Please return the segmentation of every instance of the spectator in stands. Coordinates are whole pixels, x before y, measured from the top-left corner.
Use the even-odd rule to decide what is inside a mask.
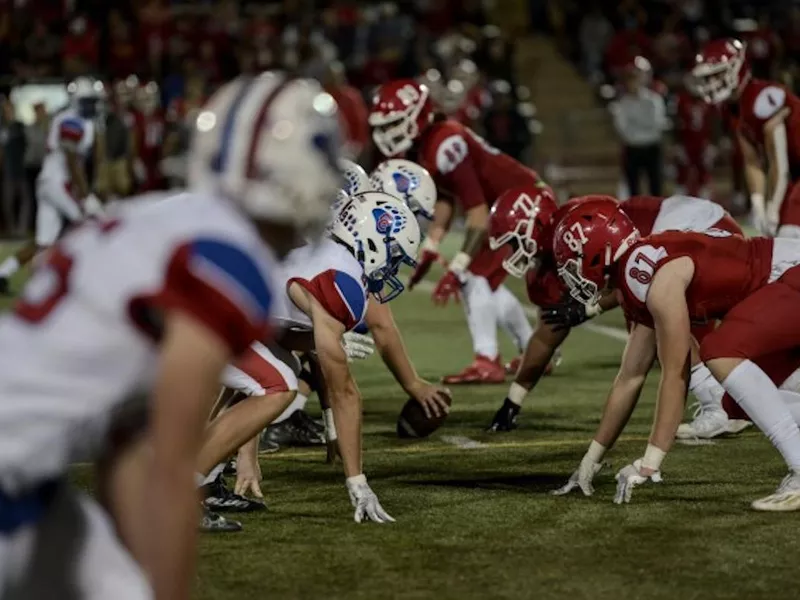
[[[774,79],[776,75],[776,70],[783,50],[781,40],[771,26],[769,12],[765,11],[759,15],[758,27],[754,30],[745,34],[742,38],[747,44],[747,54],[750,60],[753,77],[764,79]]]
[[[599,4],[595,1],[581,21],[579,36],[582,65],[586,75],[592,82],[602,82],[602,70],[606,47],[614,34],[613,26],[603,13]]]
[[[668,127],[664,97],[647,87],[643,70],[635,65],[624,72],[624,93],[616,103],[611,107],[615,128],[624,147],[624,163],[623,168],[630,196],[634,196],[640,194],[640,176],[643,172],[647,175],[650,195],[661,195],[662,187],[662,137]]]
[[[25,176],[25,165],[24,161],[26,145],[25,127],[16,117],[13,103],[4,95],[0,101],[2,112],[0,124],[0,145],[2,145],[3,164],[3,192],[2,211],[3,223],[6,233],[17,236],[23,235],[29,219],[32,203]]]
[[[134,38],[130,22],[117,10],[112,10],[109,16],[109,43],[107,59],[107,71],[115,78],[123,78],[130,74],[141,70],[141,54],[139,44],[139,40]]]
[[[483,119],[483,128],[487,141],[499,150],[524,163],[526,159],[525,155],[531,144],[531,136],[526,119],[518,112],[511,85],[505,81],[496,81],[491,85],[492,97],[492,105],[487,111]]]
[[[24,41],[24,52],[15,66],[15,72],[24,77],[45,77],[55,75],[60,51],[60,43],[58,37],[52,34],[44,20],[38,19],[34,21],[32,32]]]
[[[70,21],[67,34],[64,39],[62,50],[63,71],[69,77],[85,74],[96,70],[98,66],[99,52],[99,35],[96,27],[85,14],[78,14]]]
[[[145,55],[147,56],[149,72],[156,77],[160,77],[162,73],[162,64],[169,34],[171,15],[163,0],[147,0],[138,9],[139,38],[144,48]]]

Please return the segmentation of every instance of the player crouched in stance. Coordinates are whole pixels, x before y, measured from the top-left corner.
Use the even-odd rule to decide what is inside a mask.
[[[415,266],[420,244],[420,230],[412,212],[401,200],[380,192],[368,192],[356,196],[341,209],[331,225],[329,236],[318,245],[309,244],[294,250],[287,257],[282,281],[276,291],[284,300],[275,317],[285,327],[295,333],[304,332],[309,343],[285,346],[284,350],[312,351],[322,378],[322,395],[331,412],[328,426],[343,462],[347,488],[355,511],[355,521],[392,522],[392,518],[383,509],[363,474],[361,444],[362,407],[360,394],[349,369],[346,335],[365,319],[369,297],[380,303],[390,302],[405,289],[396,274],[402,265]],[[282,355],[258,344],[250,350],[249,366],[237,362],[235,367],[257,383],[262,393],[250,396],[224,413],[212,423],[200,460],[200,472],[204,475],[238,448],[253,438],[293,400],[297,390],[297,381]],[[251,441],[249,452],[240,452],[237,464],[237,490],[249,488],[258,495],[257,445]],[[228,386],[237,387],[236,379],[228,378]]]
[[[697,55],[692,72],[699,94],[709,104],[726,106],[732,118],[732,125],[745,160],[745,176],[750,193],[754,224],[762,234],[800,238],[800,144],[800,99],[782,84],[752,78],[745,44],[735,39],[723,39],[708,42]],[[764,159],[768,167],[766,174],[763,167]]]
[[[741,234],[741,230],[733,219],[717,204],[698,198],[677,195],[668,197],[636,196],[619,205],[615,199],[605,196],[576,197],[557,209],[553,194],[546,188],[527,187],[514,189],[502,195],[491,211],[489,232],[492,248],[511,247],[503,265],[511,275],[525,278],[530,301],[542,308],[542,318],[525,352],[521,366],[502,405],[495,415],[489,431],[509,431],[514,428],[524,398],[537,383],[558,347],[566,338],[571,328],[618,305],[616,295],[608,292],[596,302],[586,305],[572,299],[559,277],[553,252],[553,233],[556,226],[568,212],[587,203],[596,206],[598,201],[613,210],[621,206],[642,235],[670,230],[715,231],[722,233]],[[723,389],[702,364],[695,360],[689,389],[697,397],[700,407],[694,420],[681,426],[678,437],[709,438],[726,433],[737,433],[748,425],[747,420],[730,420],[722,407]],[[693,334],[700,339],[713,328],[714,324],[693,328]]]
[[[105,99],[105,90],[101,82],[88,77],[80,77],[68,84],[69,106],[54,116],[47,137],[47,152],[37,179],[35,192],[37,204],[35,239],[21,247],[17,252],[0,263],[0,293],[9,293],[9,279],[33,258],[37,252],[53,245],[68,224],[77,224],[88,216],[97,215],[102,212],[102,205],[98,198],[92,193],[87,173],[87,163],[95,145],[97,125],[102,114],[101,105]]]
[[[540,179],[536,173],[492,146],[468,128],[435,112],[428,87],[413,80],[397,80],[382,85],[375,95],[369,119],[375,145],[385,157],[411,159],[430,173],[439,193],[418,268],[409,281],[410,288],[421,281],[434,263],[440,262],[439,245],[449,229],[457,206],[462,209],[466,224],[465,238],[461,249],[448,265],[446,272],[433,289],[432,300],[436,305],[445,305],[453,298],[463,297],[468,326],[473,343],[474,361],[460,372],[443,377],[444,384],[499,383],[505,381],[506,371],[515,372],[517,360],[504,367],[499,354],[497,335],[498,325],[507,331],[521,353],[533,332],[519,300],[503,285],[506,274],[501,264],[503,256],[489,249],[486,233],[490,206],[506,190],[514,186],[536,183]]]
[[[132,599],[183,600],[190,596],[198,505],[194,477],[199,447],[224,365],[256,339],[267,339],[278,300],[279,259],[302,237],[322,231],[340,178],[334,158],[339,146],[335,102],[314,82],[267,74],[241,78],[222,87],[198,116],[188,163],[191,192],[128,202],[117,220],[89,223],[64,237],[30,279],[14,312],[0,319],[0,597],[17,599],[62,596],[87,599]],[[93,459],[100,462],[98,482],[107,511],[65,482],[71,461]]]
[[[618,472],[615,503],[629,502],[633,488],[649,480],[660,481],[661,462],[671,447],[681,419],[689,374],[692,323],[721,321],[716,329],[706,334],[700,345],[700,357],[714,376],[783,455],[790,471],[774,494],[752,503],[755,510],[788,511],[800,509],[800,432],[784,395],[755,361],[794,350],[800,341],[800,326],[795,315],[800,296],[800,241],[786,239],[746,238],[717,231],[702,233],[669,231],[644,237],[619,206],[602,200],[584,204],[570,211],[558,225],[554,235],[554,251],[559,271],[574,297],[588,306],[597,301],[604,290],[615,286],[634,329],[622,360],[637,372],[625,386],[614,385],[599,430],[580,466],[563,491],[579,485],[587,495],[591,493],[591,482],[606,449],[615,441],[635,404],[647,369],[657,355],[662,369],[654,424],[644,455]]]

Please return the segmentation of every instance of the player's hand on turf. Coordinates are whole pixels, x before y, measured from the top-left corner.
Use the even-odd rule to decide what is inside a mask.
[[[619,471],[616,476],[617,484],[617,489],[614,501],[615,504],[629,503],[631,498],[632,492],[635,487],[644,483],[649,480],[657,483],[662,481],[661,472],[657,471],[647,474],[643,473],[642,463],[642,459],[638,459],[632,464],[628,465]]]
[[[410,290],[420,282],[426,275],[434,263],[438,262],[442,263],[442,258],[438,252],[426,249],[423,249],[420,256],[416,267],[408,282],[408,289]]]
[[[263,499],[263,495],[260,485],[262,478],[260,466],[257,460],[254,461],[240,451],[237,456],[236,471],[236,480],[234,489],[234,493],[244,496],[251,495],[256,498]]]
[[[452,271],[447,271],[442,277],[436,285],[432,294],[433,302],[438,305],[446,305],[452,297],[457,303],[459,300],[459,295],[462,285],[457,274]]]
[[[345,350],[349,362],[366,359],[374,353],[374,340],[368,335],[364,335],[350,331],[344,333],[342,337],[342,345]]]
[[[594,494],[593,480],[594,476],[604,467],[603,463],[594,462],[591,458],[584,456],[577,470],[571,476],[567,483],[562,487],[552,492],[553,495],[565,495],[577,488],[587,497]]]
[[[555,331],[565,330],[581,324],[590,318],[585,305],[571,298],[570,298],[558,304],[542,308],[541,313],[541,319]]]
[[[429,419],[433,417],[439,417],[448,413],[450,409],[449,401],[452,397],[451,391],[447,388],[440,385],[430,383],[421,379],[417,379],[415,383],[406,390],[422,407],[426,417]]]
[[[368,484],[364,475],[347,478],[346,483],[351,502],[355,510],[354,515],[354,519],[357,524],[368,520],[377,523],[396,522],[383,508],[380,503],[377,496],[371,489]]]
[[[517,420],[521,407],[513,402],[509,398],[505,398],[503,405],[498,410],[494,416],[491,424],[486,430],[490,432],[507,432],[511,431],[517,427]]]

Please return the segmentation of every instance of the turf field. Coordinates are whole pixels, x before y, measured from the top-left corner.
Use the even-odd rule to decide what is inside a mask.
[[[665,483],[637,488],[632,504],[623,507],[612,504],[615,471],[642,454],[651,418],[658,373],[653,373],[627,433],[608,458],[614,465],[597,476],[595,497],[551,497],[548,492],[563,484],[577,465],[594,430],[606,392],[618,365],[623,342],[605,332],[580,328],[567,339],[562,367],[538,387],[523,409],[520,429],[510,434],[482,433],[504,396],[505,386],[455,388],[453,410],[445,426],[430,440],[408,443],[395,437],[395,420],[405,397],[376,356],[353,367],[365,401],[365,470],[384,507],[398,520],[393,525],[354,524],[340,468],[324,465],[324,450],[283,451],[262,461],[269,512],[244,516],[245,532],[202,538],[196,596],[202,600],[291,599],[424,599],[534,598],[539,599],[719,599],[778,600],[798,597],[797,540],[800,516],[753,513],[748,502],[771,492],[784,473],[779,457],[762,435],[753,431],[706,446],[677,446],[664,464]],[[434,309],[426,293],[412,292],[392,303],[410,353],[421,373],[431,379],[460,368],[471,358],[471,347],[460,306]],[[599,323],[614,329],[623,325],[618,314],[608,314]],[[504,345],[504,356],[511,357],[511,347]]]

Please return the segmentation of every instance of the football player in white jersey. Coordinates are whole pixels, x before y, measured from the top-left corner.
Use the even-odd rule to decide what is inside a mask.
[[[31,260],[38,250],[51,246],[59,236],[66,224],[80,222],[86,215],[95,215],[102,211],[102,205],[98,198],[92,193],[86,172],[86,163],[94,147],[98,118],[105,93],[102,82],[86,77],[80,77],[66,86],[70,99],[69,106],[53,117],[47,139],[47,152],[36,185],[37,213],[35,239],[0,264],[0,293],[8,293],[8,279],[22,266]]]
[[[324,380],[322,394],[330,405],[331,417],[329,428],[338,432],[338,443],[356,523],[368,520],[380,523],[394,521],[383,509],[363,474],[361,448],[361,398],[350,373],[343,337],[364,319],[369,297],[380,303],[390,302],[405,289],[396,274],[402,265],[415,266],[420,244],[420,231],[414,215],[401,200],[379,192],[367,192],[350,201],[339,213],[330,230],[330,237],[317,246],[306,245],[292,251],[287,258],[279,294],[285,295],[284,309],[276,317],[287,329],[306,334],[285,350],[314,351]],[[297,381],[288,354],[257,343],[226,375],[225,384],[246,393],[248,397],[220,415],[212,424],[200,457],[199,473],[207,474],[225,458],[250,439],[246,449],[239,453],[237,491],[247,487],[243,481],[249,478],[254,493],[258,496],[256,444],[251,440],[292,401],[297,390]]]
[[[272,73],[256,77],[243,77],[222,87],[199,114],[188,159],[190,192],[160,200],[127,205],[118,219],[87,223],[56,244],[26,286],[16,310],[0,319],[0,598],[32,598],[59,596],[86,599],[132,599],[181,600],[189,598],[198,507],[194,479],[197,457],[210,407],[225,364],[255,340],[267,337],[272,316],[283,311],[278,260],[303,236],[313,237],[324,229],[332,198],[341,181],[336,162],[340,144],[335,102],[314,82]],[[103,462],[99,481],[109,513],[65,483],[68,465],[78,458]]]

